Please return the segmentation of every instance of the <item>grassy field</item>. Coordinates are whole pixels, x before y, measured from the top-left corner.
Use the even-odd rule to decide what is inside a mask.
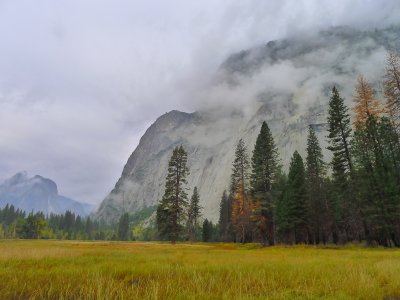
[[[227,244],[178,244],[174,246],[167,244],[153,243],[85,242],[63,241],[21,241],[0,241],[0,299],[7,299],[400,299],[400,251],[387,249],[366,249],[355,246],[335,249],[328,249],[298,246],[294,247],[276,247],[260,249],[253,245],[244,246]]]

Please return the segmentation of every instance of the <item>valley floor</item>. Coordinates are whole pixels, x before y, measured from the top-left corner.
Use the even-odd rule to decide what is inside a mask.
[[[173,245],[160,243],[49,241],[38,240],[32,241],[21,240],[9,241],[0,241],[0,299],[7,299],[400,299],[400,250],[384,249],[368,249],[357,246],[350,246],[339,248],[320,248],[304,246],[259,248],[254,245],[212,244],[181,244]]]

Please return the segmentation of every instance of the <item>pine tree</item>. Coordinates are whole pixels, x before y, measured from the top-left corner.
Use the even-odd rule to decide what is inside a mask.
[[[270,130],[266,122],[263,122],[253,151],[252,162],[252,171],[250,179],[251,185],[251,193],[254,199],[260,202],[260,211],[258,214],[258,227],[264,244],[265,237],[266,237],[270,245],[274,245],[275,241],[274,232],[274,214],[273,216],[274,206],[273,199],[271,193],[278,167],[278,153]]]
[[[387,117],[381,117],[379,125],[379,134],[381,142],[383,155],[383,162],[380,166],[383,171],[379,172],[385,174],[378,177],[384,186],[387,202],[386,200],[385,207],[389,213],[385,220],[388,226],[387,243],[380,243],[389,246],[393,246],[400,247],[400,167],[400,140],[399,135],[393,123]]]
[[[358,227],[359,214],[357,210],[357,204],[355,200],[354,191],[356,186],[352,180],[353,174],[353,165],[351,155],[350,142],[352,129],[351,128],[350,117],[348,113],[348,108],[345,106],[343,98],[340,97],[338,90],[334,86],[329,103],[328,119],[329,131],[328,139],[330,144],[328,148],[332,153],[333,157],[331,162],[334,192],[333,201],[331,204],[335,209],[333,213],[335,222],[333,226],[335,231],[334,235],[340,237],[343,241],[348,239],[356,238]],[[352,221],[357,219],[357,223]]]
[[[321,148],[315,132],[311,125],[309,129],[307,144],[306,171],[306,182],[308,218],[308,222],[311,233],[311,242],[318,244],[321,241],[326,241],[327,229],[325,226],[328,221],[328,210],[324,184],[325,166],[323,159],[322,149]]]
[[[329,133],[328,137],[330,145],[328,149],[333,152],[332,169],[333,167],[333,175],[336,180],[341,183],[345,183],[352,169],[352,162],[350,154],[350,143],[351,133],[350,116],[348,113],[348,108],[345,106],[343,98],[341,98],[337,89],[334,86],[332,90],[332,95],[329,102],[328,121],[329,129]]]
[[[203,221],[202,232],[202,236],[203,242],[207,242],[211,241],[212,237],[213,229],[213,225],[211,221],[208,221],[208,219],[206,219]]]
[[[231,232],[230,228],[232,211],[231,204],[231,202],[226,192],[225,190],[221,198],[219,214],[219,221],[218,225],[219,229],[219,233],[221,241],[225,241],[226,242],[230,241]]]
[[[371,115],[367,120],[365,126],[358,126],[354,138],[354,155],[357,168],[358,182],[360,186],[359,193],[361,207],[365,223],[367,241],[370,243],[375,242],[383,246],[400,245],[400,237],[398,233],[398,228],[400,213],[400,202],[399,197],[400,191],[398,181],[399,175],[399,171],[393,163],[393,155],[400,155],[394,153],[392,148],[393,144],[393,134],[395,131],[391,121],[386,118],[380,119]]]
[[[199,217],[201,216],[201,212],[202,208],[199,203],[200,201],[200,197],[198,192],[197,187],[194,187],[193,195],[192,195],[189,206],[188,213],[188,225],[189,240],[191,241],[195,241],[196,239],[199,224],[198,223]]]
[[[75,214],[68,210],[65,213],[64,230],[71,236],[75,222]]]
[[[118,227],[118,239],[122,241],[126,241],[129,240],[129,214],[127,213],[123,213],[125,214],[122,214],[119,220]]]
[[[92,240],[93,238],[93,224],[90,218],[88,217],[87,217],[85,225],[85,231],[87,239]]]
[[[232,213],[231,217],[233,230],[236,235],[236,240],[239,240],[244,243],[251,229],[250,218],[251,215],[248,191],[249,173],[249,163],[247,150],[242,139],[240,139],[236,148],[232,171],[231,180]]]
[[[355,119],[354,124],[364,124],[369,116],[378,116],[384,111],[379,102],[375,97],[375,92],[371,85],[370,85],[362,75],[360,75],[356,86],[356,93],[354,99],[355,105],[353,109],[355,113]]]
[[[235,154],[235,158],[233,163],[231,179],[231,187],[230,191],[233,195],[239,187],[239,183],[242,183],[244,187],[244,191],[248,192],[249,186],[249,169],[250,165],[248,157],[247,149],[242,139],[240,139],[236,147]]]
[[[189,170],[187,166],[187,154],[182,145],[173,149],[173,153],[169,162],[168,173],[166,179],[164,196],[163,197],[157,208],[157,218],[156,216],[157,225],[160,236],[169,238],[174,245],[183,229],[182,223],[185,219],[186,215],[186,209],[188,205],[187,195],[185,185],[186,187],[187,182],[186,178],[189,173]]]
[[[395,126],[397,130],[400,130],[400,56],[392,52],[388,54],[386,70],[383,86],[384,86],[384,95],[386,99],[386,109],[391,120]]]
[[[282,243],[288,240],[289,225],[287,221],[288,219],[288,204],[286,203],[287,197],[286,198],[287,190],[287,175],[280,170],[276,175],[276,180],[274,184],[273,191],[273,196],[275,204],[274,211],[275,220],[275,224],[276,240]]]
[[[380,127],[379,129],[382,140],[382,145],[386,154],[386,158],[387,158],[390,165],[394,172],[393,177],[396,181],[400,187],[400,135],[396,130],[395,126],[391,120],[386,117],[382,117],[380,121]]]
[[[305,169],[303,160],[299,153],[295,151],[291,159],[289,170],[287,188],[286,199],[285,201],[287,206],[287,222],[291,231],[291,241],[295,243],[305,243],[307,240],[307,227],[306,229],[307,219],[306,194],[305,177]]]

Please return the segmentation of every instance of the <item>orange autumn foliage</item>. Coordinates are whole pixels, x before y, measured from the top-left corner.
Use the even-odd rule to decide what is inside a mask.
[[[358,80],[355,91],[356,91],[356,95],[354,97],[354,102],[356,103],[353,109],[355,113],[355,117],[354,124],[357,125],[361,124],[365,124],[365,123],[369,116],[378,116],[385,111],[384,110],[381,105],[379,101],[375,97],[375,91],[365,78],[361,74],[358,78]]]
[[[246,193],[242,180],[238,185],[238,187],[233,197],[232,210],[232,217],[231,221],[236,235],[236,241],[244,243],[246,238],[253,234],[254,225],[255,223],[257,227],[262,225],[262,216],[257,213],[261,208],[261,204],[260,201],[253,201],[250,196]]]

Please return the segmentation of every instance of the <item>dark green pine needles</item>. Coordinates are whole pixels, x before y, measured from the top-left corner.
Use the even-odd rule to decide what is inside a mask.
[[[186,179],[189,173],[189,169],[187,166],[187,154],[182,145],[176,147],[173,151],[173,153],[168,165],[168,173],[166,179],[164,196],[158,206],[156,220],[158,230],[160,237],[169,239],[173,243],[175,243],[184,229],[183,223],[186,218],[186,210],[188,203],[186,189],[187,181]]]

